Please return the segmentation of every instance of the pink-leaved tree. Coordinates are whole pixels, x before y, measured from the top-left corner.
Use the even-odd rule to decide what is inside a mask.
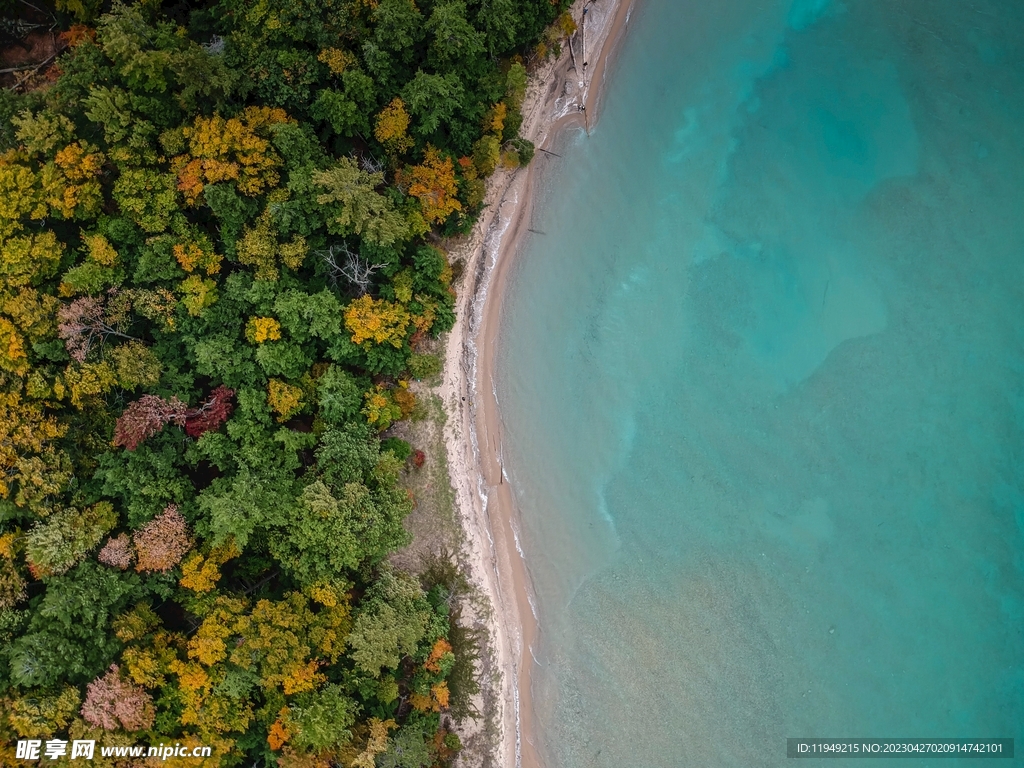
[[[191,547],[193,543],[189,535],[187,524],[176,505],[171,504],[152,520],[134,534],[133,539],[136,557],[136,572],[166,572],[178,564]]]
[[[86,697],[81,710],[81,715],[89,724],[109,730],[123,729],[129,731],[136,731],[148,729],[153,725],[155,714],[152,699],[143,687],[122,678],[118,666],[113,663],[106,673],[87,685]]]
[[[83,363],[94,345],[102,343],[109,335],[127,339],[135,338],[124,333],[106,317],[103,305],[100,301],[92,297],[81,297],[68,304],[62,305],[58,311],[58,335],[64,342],[67,352],[75,362]]]
[[[127,533],[122,533],[117,536],[110,538],[97,555],[97,559],[104,564],[124,571],[131,565],[133,554],[131,541]]]
[[[186,404],[173,396],[169,401],[154,395],[144,395],[138,400],[131,403],[116,421],[114,433],[114,444],[125,447],[129,450],[134,450],[148,438],[161,431],[166,424],[171,423],[180,425],[184,424],[188,410]]]

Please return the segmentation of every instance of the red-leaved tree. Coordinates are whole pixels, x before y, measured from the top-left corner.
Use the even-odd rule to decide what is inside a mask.
[[[232,389],[222,385],[212,391],[208,400],[199,407],[188,412],[185,419],[185,431],[190,437],[197,438],[206,432],[217,430],[229,417],[234,409],[231,400],[235,393]]]
[[[85,701],[81,709],[81,715],[89,724],[109,730],[121,728],[130,731],[146,730],[153,725],[155,713],[151,698],[142,687],[121,678],[118,665],[113,664],[105,674],[92,682],[87,687]]]
[[[133,450],[148,438],[162,430],[165,424],[172,423],[180,425],[184,423],[187,415],[187,405],[174,396],[168,401],[156,395],[144,395],[138,400],[131,403],[117,420],[114,432],[114,444]]]
[[[192,410],[175,396],[169,400],[153,395],[145,395],[130,404],[116,421],[113,443],[133,451],[150,437],[160,432],[167,423],[182,426],[190,437],[197,438],[206,432],[218,429],[229,417],[233,411],[232,399],[235,391],[222,385],[213,390],[206,402]]]

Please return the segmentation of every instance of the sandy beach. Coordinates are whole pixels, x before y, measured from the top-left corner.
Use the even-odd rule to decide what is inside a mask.
[[[634,0],[579,0],[570,8],[579,28],[558,59],[552,60],[532,76],[524,104],[522,134],[539,148],[533,163],[524,169],[499,171],[490,179],[484,211],[469,238],[450,254],[450,259],[463,261],[464,270],[457,303],[457,322],[446,342],[444,379],[440,391],[448,417],[444,438],[460,519],[465,532],[472,579],[492,607],[487,620],[493,675],[484,675],[499,740],[494,761],[499,767],[541,767],[532,725],[530,648],[538,631],[529,575],[519,544],[517,514],[511,489],[504,479],[501,463],[502,425],[493,379],[502,301],[507,276],[532,205],[532,186],[545,149],[552,146],[560,130],[569,127],[593,129],[599,109],[605,68],[628,25]]]

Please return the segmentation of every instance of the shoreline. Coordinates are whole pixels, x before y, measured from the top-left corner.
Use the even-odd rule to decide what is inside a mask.
[[[526,168],[497,172],[489,181],[484,211],[466,242],[452,252],[465,266],[456,306],[456,324],[446,341],[444,375],[439,392],[448,418],[444,433],[451,482],[454,489],[459,520],[465,532],[471,578],[490,603],[490,614],[479,618],[486,623],[495,679],[482,681],[482,687],[489,687],[499,734],[497,765],[519,768],[538,768],[542,765],[533,727],[531,694],[532,648],[538,629],[530,577],[518,537],[518,511],[501,465],[502,423],[495,391],[495,362],[502,302],[508,274],[531,207],[538,156]],[[586,8],[586,29],[580,29],[560,56],[531,77],[523,107],[524,120],[521,135],[534,142],[539,154],[555,142],[563,129],[576,126],[589,130],[598,115],[607,63],[625,32],[636,0],[577,0],[570,9],[578,25]],[[577,52],[585,38],[586,50]]]

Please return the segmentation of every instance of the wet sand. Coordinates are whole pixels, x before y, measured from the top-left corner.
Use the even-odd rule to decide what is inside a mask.
[[[557,60],[550,61],[531,78],[523,108],[524,120],[521,133],[538,147],[534,161],[527,168],[498,172],[490,179],[484,212],[467,241],[450,255],[453,260],[462,259],[466,267],[457,302],[457,321],[447,341],[444,379],[440,392],[448,414],[445,436],[450,472],[466,537],[472,578],[492,606],[487,620],[496,679],[483,681],[485,687],[492,684],[499,738],[496,765],[535,768],[543,765],[532,725],[530,648],[537,634],[537,618],[533,607],[529,571],[518,542],[518,513],[501,464],[502,420],[495,394],[494,379],[502,300],[508,275],[531,210],[533,185],[547,149],[553,145],[562,128],[593,128],[599,111],[605,68],[627,28],[635,0],[579,0],[570,9],[580,28]]]

